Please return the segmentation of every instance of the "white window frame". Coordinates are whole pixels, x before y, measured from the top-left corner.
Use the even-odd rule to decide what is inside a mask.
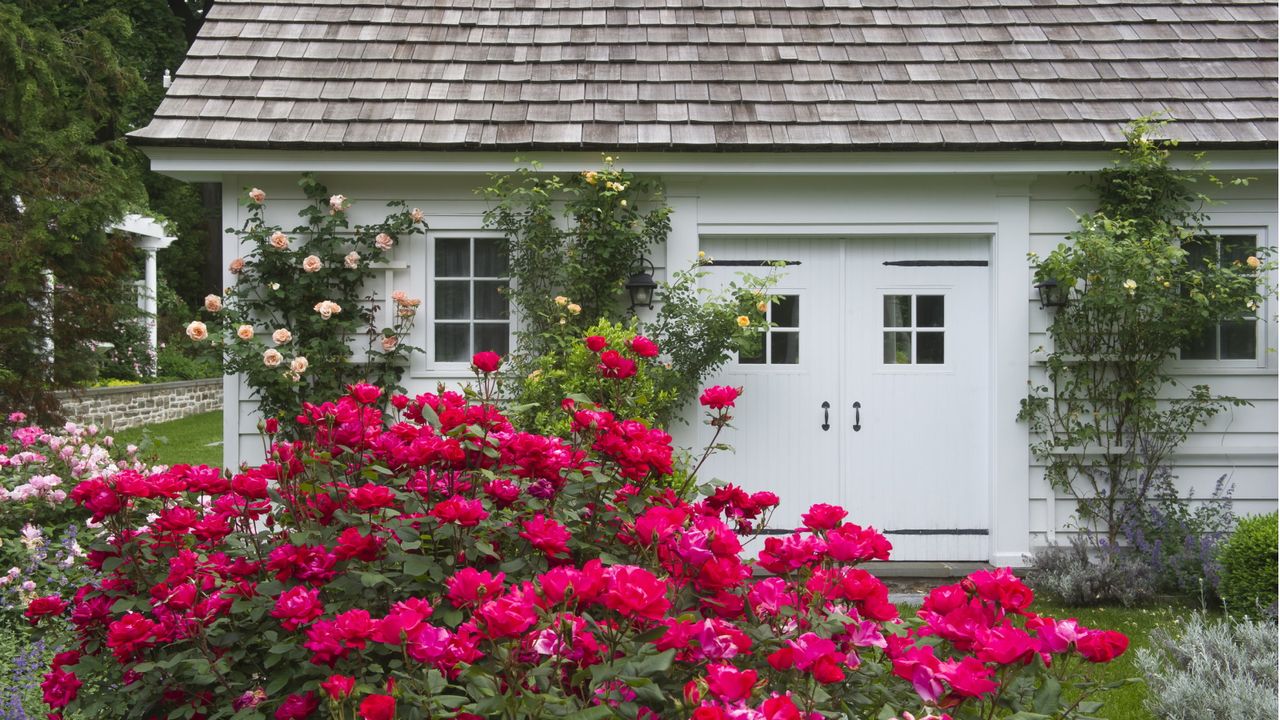
[[[470,361],[435,361],[435,336],[436,322],[435,311],[437,274],[436,269],[436,244],[439,239],[504,239],[504,235],[495,232],[463,229],[429,230],[425,243],[426,269],[424,305],[425,309],[424,326],[425,372],[418,377],[459,377],[471,375]],[[518,320],[514,304],[510,302],[507,319],[508,333],[508,352],[515,351]],[[474,271],[474,243],[472,247],[471,271]],[[474,326],[475,322],[473,318],[467,322],[468,327]],[[475,277],[469,274],[466,279],[474,281]],[[445,324],[463,324],[459,322]]]
[[[1256,311],[1255,330],[1255,357],[1251,359],[1182,359],[1180,347],[1177,358],[1172,361],[1175,370],[1198,371],[1207,369],[1218,370],[1230,369],[1247,370],[1265,369],[1267,365],[1267,352],[1272,298],[1267,298]],[[1217,238],[1229,237],[1252,236],[1254,240],[1254,247],[1268,247],[1267,228],[1258,226],[1241,227],[1223,226],[1205,227],[1206,233]],[[1265,282],[1272,283],[1273,279],[1267,278]]]

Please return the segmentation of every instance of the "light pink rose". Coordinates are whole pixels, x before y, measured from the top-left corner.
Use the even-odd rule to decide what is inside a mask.
[[[360,256],[357,252],[353,251],[344,256],[344,264],[347,269],[355,269],[359,267]]]
[[[275,330],[272,334],[272,340],[278,345],[290,342],[292,338],[291,332],[287,329],[282,328]]]
[[[398,346],[399,340],[397,336],[391,335],[393,336],[386,336],[381,339],[381,347],[384,352],[390,352]]]
[[[208,332],[207,327],[203,322],[197,321],[193,321],[187,326],[186,331],[187,336],[192,340],[197,342],[202,341],[208,338]]]
[[[302,267],[305,272],[312,273],[319,271],[323,266],[319,257],[315,255],[309,255],[302,261]]]
[[[424,215],[423,211],[419,208],[416,207],[411,210],[410,215],[414,223],[420,223],[424,220]]]
[[[255,187],[250,190],[248,194],[249,198],[255,203],[260,204],[264,202],[266,196],[264,191]]]
[[[394,239],[385,233],[379,233],[375,238],[375,246],[382,251],[390,251],[395,243]]]
[[[290,370],[295,374],[300,374],[306,371],[309,366],[309,362],[306,357],[298,356],[293,359],[290,363]]]
[[[337,194],[330,197],[329,203],[332,215],[343,211],[346,209],[347,198],[343,195]]]
[[[280,365],[283,360],[283,355],[273,348],[265,351],[263,355],[263,361],[265,366],[274,368]]]
[[[218,295],[211,294],[204,297],[204,308],[210,312],[219,312],[222,308],[222,300]]]
[[[270,245],[276,249],[281,250],[285,250],[289,248],[290,242],[288,237],[281,231],[276,231],[270,236],[269,241]]]
[[[246,341],[253,339],[254,335],[254,329],[252,325],[246,324],[242,324],[237,329],[236,334],[239,339]]]
[[[402,304],[408,297],[406,292],[402,290],[396,290],[391,293],[391,300],[397,304]]]
[[[231,261],[228,269],[233,274],[238,274],[242,272],[245,266],[245,262],[243,258],[238,257]]]

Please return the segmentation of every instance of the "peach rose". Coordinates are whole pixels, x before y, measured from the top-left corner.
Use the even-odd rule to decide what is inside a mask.
[[[211,294],[204,297],[204,307],[207,311],[216,313],[222,309],[222,300],[218,295]]]
[[[276,249],[281,250],[285,250],[289,248],[290,242],[288,237],[281,231],[276,231],[269,237],[269,244]]]
[[[239,339],[246,341],[253,339],[254,335],[254,329],[252,325],[246,324],[242,324],[237,329],[236,334]]]
[[[238,257],[232,260],[228,268],[232,274],[238,274],[242,272],[245,266],[244,258]]]
[[[283,355],[273,348],[266,350],[263,354],[263,363],[268,367],[278,367],[283,360]]]
[[[359,267],[360,256],[357,252],[353,251],[344,256],[344,266],[349,269],[355,269]]]
[[[320,314],[323,319],[330,319],[333,314],[340,313],[342,309],[338,304],[332,301],[325,300],[316,304],[313,309]]]
[[[411,218],[414,223],[420,223],[424,220],[424,215],[423,211],[419,208],[414,207],[410,213]]]
[[[337,194],[330,197],[329,203],[332,215],[343,211],[346,209],[347,198],[343,195]]]
[[[264,191],[255,187],[250,190],[248,194],[249,198],[256,204],[260,204],[264,202],[266,196]]]
[[[385,233],[379,233],[375,238],[375,246],[382,251],[390,251],[395,243],[394,239]]]
[[[305,272],[312,273],[319,271],[323,266],[319,257],[315,255],[309,255],[302,261],[302,267]]]
[[[290,342],[292,338],[292,333],[287,329],[282,328],[275,330],[272,334],[272,340],[278,345]]]
[[[300,374],[306,371],[309,366],[309,362],[306,357],[298,356],[293,359],[290,363],[290,371],[295,374]]]
[[[575,303],[570,303],[566,306],[569,313],[573,315],[578,315],[581,311],[581,306]]]
[[[199,342],[208,338],[208,331],[207,327],[203,322],[197,321],[190,322],[186,329],[186,334],[191,340]]]
[[[386,336],[381,339],[381,347],[384,352],[390,352],[398,346],[399,340],[397,336],[391,335],[393,336]]]
[[[396,290],[391,293],[391,300],[397,304],[402,304],[406,301],[408,296],[406,292],[401,290]]]
[[[1259,258],[1255,256],[1251,255],[1246,258],[1246,262],[1247,266],[1251,269],[1257,269],[1261,266],[1261,262]]]

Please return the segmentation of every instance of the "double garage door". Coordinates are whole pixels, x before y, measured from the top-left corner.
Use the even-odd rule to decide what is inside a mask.
[[[737,272],[766,273],[760,262],[787,261],[775,291],[782,299],[769,308],[770,327],[759,355],[732,359],[711,382],[744,387],[732,427],[722,438],[736,450],[715,456],[700,473],[756,490],[774,490],[784,501],[770,524],[776,530],[800,527],[800,516],[814,503],[842,504],[849,512],[849,521],[881,529],[894,545],[893,560],[986,560],[989,552],[990,476],[990,325],[989,240],[985,238],[775,238],[704,239],[703,248],[711,261],[704,284],[714,286],[731,280]]]

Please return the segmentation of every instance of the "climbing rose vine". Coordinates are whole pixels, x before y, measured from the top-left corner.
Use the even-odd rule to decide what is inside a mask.
[[[891,545],[876,529],[854,525],[840,507],[817,504],[804,515],[804,528],[763,538],[747,560],[743,540],[763,531],[779,497],[724,485],[673,483],[671,436],[598,407],[565,400],[573,434],[567,440],[520,432],[490,401],[500,359],[484,353],[473,359],[479,396],[443,392],[385,398],[375,385],[354,385],[337,401],[301,406],[293,442],[275,434],[267,463],[233,474],[182,465],[151,473],[129,469],[78,483],[71,495],[100,528],[85,542],[96,579],[67,594],[37,598],[26,613],[38,632],[68,622],[75,644],[54,659],[42,686],[53,717],[182,718],[592,718],[796,720],[829,717],[1008,717],[1025,710],[1068,718],[1097,711],[1090,669],[1125,651],[1125,636],[1033,613],[1031,592],[1006,569],[982,572],[930,592],[916,618],[902,619],[881,582],[858,564],[890,557]],[[739,390],[713,387],[702,397],[712,422],[724,424]]]

